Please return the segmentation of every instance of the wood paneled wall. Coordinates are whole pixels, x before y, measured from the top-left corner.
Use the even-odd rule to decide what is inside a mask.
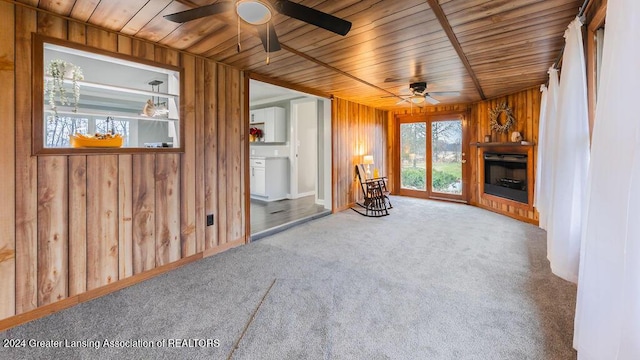
[[[363,155],[373,155],[374,161],[373,169],[378,168],[381,175],[386,175],[389,168],[387,156],[388,126],[388,112],[334,97],[332,101],[332,131],[333,143],[332,160],[333,186],[333,211],[341,211],[354,205],[355,201],[362,198],[361,190],[355,171],[355,165],[362,163]]]
[[[533,161],[535,174],[537,153],[538,133],[541,99],[541,93],[539,87],[535,87],[510,95],[486,101],[479,102],[472,105],[471,118],[474,125],[470,126],[470,136],[471,142],[484,142],[484,135],[492,134],[492,142],[509,142],[511,133],[515,131],[520,132],[525,140],[536,144],[533,151],[534,157],[528,161]],[[471,173],[470,183],[473,187],[470,192],[469,203],[476,205],[522,220],[537,223],[539,214],[534,210],[529,210],[513,206],[506,203],[484,199],[479,192],[479,183],[480,179],[478,175],[479,163],[479,154],[477,147],[471,146],[469,159],[471,168]],[[489,111],[504,101],[511,107],[515,119],[514,124],[507,134],[491,133]],[[534,186],[533,182],[527,186]]]
[[[170,49],[6,2],[0,2],[0,81],[6,90],[0,100],[0,131],[4,136],[0,146],[0,196],[3,200],[0,210],[0,318],[0,328],[11,326],[13,316],[36,310],[63,300],[68,304],[77,303],[82,294],[113,291],[120,284],[131,284],[163,269],[211,254],[245,243],[245,194],[243,162],[245,158],[244,84],[242,71]],[[183,120],[185,124],[185,153],[147,153],[107,155],[31,156],[31,32],[46,35],[184,68]],[[215,226],[205,227],[205,214],[215,214]]]
[[[511,132],[519,131],[525,140],[538,144],[538,130],[541,95],[539,88],[535,87],[510,95],[471,104],[428,106],[422,108],[404,109],[394,111],[392,121],[398,116],[421,116],[425,114],[464,112],[470,108],[470,120],[468,128],[468,137],[471,143],[484,142],[484,135],[492,134],[492,142],[509,142]],[[483,199],[480,194],[478,170],[480,161],[477,147],[470,145],[466,164],[469,176],[468,183],[469,204],[486,208],[518,219],[535,223],[538,219],[538,213],[534,210],[527,210],[500,202]],[[499,134],[491,131],[489,124],[490,123],[489,110],[504,102],[511,107],[515,119],[514,124],[507,134]],[[396,136],[389,136],[389,162],[393,163],[399,160],[398,145],[393,143]],[[537,146],[534,146],[534,174],[536,165]],[[391,184],[392,192],[397,193],[399,184]],[[389,130],[389,134],[396,131],[394,124]],[[396,165],[390,168],[398,168]]]

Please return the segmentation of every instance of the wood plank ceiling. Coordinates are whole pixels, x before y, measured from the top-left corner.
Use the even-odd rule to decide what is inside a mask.
[[[559,55],[564,42],[563,35],[568,24],[578,13],[582,0],[352,0],[294,0],[299,3],[353,22],[352,30],[344,37],[276,13],[273,19],[283,49],[272,54],[270,64],[265,63],[266,55],[253,27],[243,24],[240,36],[243,51],[237,52],[237,30],[235,13],[213,16],[179,25],[164,19],[163,15],[217,2],[209,0],[18,0],[24,3],[105,28],[195,54],[277,80],[378,108],[390,109],[409,104],[395,105],[400,99],[390,95],[407,94],[410,81],[426,81],[430,92],[459,91],[461,96],[437,98],[443,103],[469,103],[516,92],[546,82],[547,70]]]

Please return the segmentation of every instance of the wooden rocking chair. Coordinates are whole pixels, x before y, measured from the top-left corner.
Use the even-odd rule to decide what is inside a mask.
[[[364,209],[364,211],[353,208],[351,209],[362,215],[372,217],[378,217],[390,215],[388,209],[393,208],[388,197],[389,193],[386,186],[386,178],[382,177],[378,178],[367,179],[366,173],[362,164],[356,165],[356,173],[358,177],[363,194],[364,202],[356,202],[357,205]]]

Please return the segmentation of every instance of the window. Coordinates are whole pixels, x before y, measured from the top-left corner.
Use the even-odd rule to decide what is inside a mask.
[[[180,118],[181,69],[104,51],[34,34],[34,64],[33,69],[34,83],[34,113],[33,142],[34,154],[53,154],[87,152],[125,152],[129,149],[140,148],[155,148],[147,151],[182,151],[182,125]],[[102,137],[106,134],[122,138],[122,145],[95,141],[90,144],[69,140],[74,137],[91,138]]]

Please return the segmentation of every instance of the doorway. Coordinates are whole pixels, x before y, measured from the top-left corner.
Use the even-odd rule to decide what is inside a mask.
[[[400,156],[398,160],[399,188],[399,194],[407,196],[467,202],[467,177],[466,156],[467,148],[464,144],[467,137],[464,116],[460,114],[428,116],[411,116],[399,118],[398,125]]]
[[[256,80],[249,79],[249,114],[248,121],[249,131],[259,134],[249,141],[248,172],[248,180],[249,202],[248,206],[249,232],[253,241],[299,224],[331,213],[331,125],[330,100]]]

